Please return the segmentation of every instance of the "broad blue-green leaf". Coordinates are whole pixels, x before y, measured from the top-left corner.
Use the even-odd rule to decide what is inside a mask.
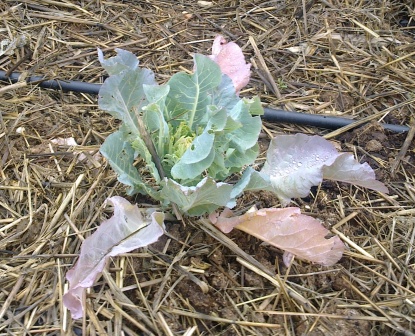
[[[230,132],[239,128],[243,125],[238,121],[235,120],[228,115],[228,111],[224,108],[213,105],[207,107],[207,114],[208,118],[207,129],[217,132],[221,131]]]
[[[131,195],[138,191],[142,191],[146,189],[144,184],[137,170],[133,165],[134,157],[134,149],[132,148],[130,143],[125,141],[126,136],[122,131],[118,131],[106,137],[107,138],[100,148],[102,154],[108,161],[118,176],[119,181],[129,186],[128,194]]]
[[[214,89],[212,93],[212,104],[228,109],[226,110],[230,110],[241,100],[236,93],[232,80],[228,75],[222,74],[221,82],[219,86]]]
[[[166,98],[170,90],[170,86],[168,85],[150,85],[144,84],[143,87],[144,92],[149,103],[157,103],[163,111],[164,110]]]
[[[157,150],[159,157],[163,158],[165,154],[165,147],[168,145],[170,138],[169,126],[165,119],[164,113],[165,107],[165,100],[170,89],[169,85],[144,85],[143,88],[149,104],[143,108],[143,121],[146,126],[149,133]]]
[[[223,153],[217,150],[216,149],[214,160],[210,166],[207,171],[209,176],[215,179],[216,180],[223,180],[230,175],[229,170],[229,168],[225,166],[225,162],[224,158]]]
[[[143,114],[143,120],[154,144],[158,154],[160,158],[164,157],[165,153],[165,148],[169,141],[170,136],[169,133],[169,127],[167,123],[164,119],[162,112],[159,107],[156,103],[151,103],[145,107],[145,110]]]
[[[233,187],[232,193],[231,195],[233,199],[241,195],[244,191],[255,190],[264,190],[273,191],[273,189],[269,176],[258,171],[251,167],[247,167],[239,180]]]
[[[100,92],[99,106],[122,121],[122,134],[135,151],[130,162],[138,155],[145,161],[145,165],[139,164],[136,168],[143,181],[150,182],[146,184],[124,178],[128,184],[162,201],[158,188],[160,184],[160,177],[146,144],[140,133],[137,120],[141,118],[152,140],[166,175],[182,185],[193,186],[202,180],[206,175],[215,180],[223,180],[254,161],[258,153],[257,139],[261,128],[260,118],[251,116],[262,113],[262,108],[258,99],[242,99],[236,94],[232,81],[227,75],[223,75],[218,65],[206,56],[198,55],[194,57],[195,65],[193,74],[181,73],[175,74],[166,85],[156,85],[152,71],[138,68],[138,59],[131,53],[118,50],[116,56],[105,61],[101,52],[100,60],[111,76],[105,82]],[[149,172],[154,179],[147,179]],[[119,166],[115,168],[119,173]]]
[[[208,120],[207,128],[211,130],[216,132],[221,131],[225,128],[228,118],[227,110],[223,108],[213,105],[209,105],[211,106],[207,106],[206,112]]]
[[[192,216],[198,216],[206,213],[210,213],[222,206],[224,206],[228,203],[233,186],[225,183],[216,183],[212,178],[206,177],[194,187],[189,187],[183,186],[171,179],[166,179],[162,184],[161,197],[175,203],[183,211]]]
[[[99,107],[124,122],[126,127],[134,134],[138,135],[139,131],[137,125],[137,115],[146,103],[146,99],[143,87],[144,83],[151,85],[156,84],[153,72],[147,69],[135,68],[137,69],[129,69],[113,75],[106,79],[99,92]]]
[[[137,169],[133,166],[134,156],[134,150],[129,142],[124,141],[125,135],[120,130],[108,136],[102,145],[100,150],[102,154],[108,161],[118,175],[118,179],[120,182],[130,186],[128,193],[133,194],[138,185],[143,184]]]
[[[262,173],[255,170],[251,167],[247,167],[239,180],[233,187],[231,194],[231,199],[227,206],[229,208],[233,208],[236,204],[236,198],[240,196],[243,192],[252,190],[265,191],[274,191],[268,175]]]
[[[134,70],[139,66],[139,61],[137,57],[132,53],[128,51],[121,49],[116,48],[117,56],[112,57],[108,59],[104,59],[103,52],[98,48],[98,57],[101,64],[103,68],[107,71],[109,75],[116,75],[126,70],[131,71],[129,70]]]
[[[253,147],[248,149],[244,151],[240,151],[236,149],[232,149],[228,150],[226,157],[225,163],[226,167],[235,167],[238,172],[243,166],[251,164],[254,162],[258,155],[258,144],[256,143]],[[235,172],[234,170],[231,171]]]
[[[146,169],[149,173],[150,172],[156,183],[159,183],[161,180],[159,173],[156,167],[150,152],[149,151],[145,143],[142,138],[138,137],[135,137],[135,139],[129,141],[133,148],[136,152],[137,156],[141,157],[144,161],[144,169],[141,165],[136,167],[135,170],[140,169],[140,173],[142,174],[146,172]]]
[[[259,116],[254,117],[250,115],[249,110],[249,104],[242,100],[236,104],[233,109],[229,112],[231,117],[236,121],[241,122],[243,126],[227,134],[228,137],[231,142],[233,147],[237,148],[238,150],[242,152],[253,147],[257,143],[259,134],[261,130],[262,124],[261,120]]]
[[[214,139],[215,137],[213,133],[205,132],[195,138],[190,146],[178,162],[172,167],[171,172],[173,179],[191,180],[202,174],[213,162],[215,155],[215,151],[213,147]]]
[[[164,117],[159,105],[156,103],[151,103],[144,107],[143,117],[143,121],[148,131],[154,139],[161,134],[165,141],[168,141],[169,130],[168,129],[168,125],[164,118]]]
[[[212,104],[212,90],[220,85],[222,75],[219,66],[213,61],[206,56],[196,54],[194,58],[195,64],[195,71],[192,75],[181,72],[176,74],[169,80],[170,90],[167,101],[167,107],[170,119],[175,119],[186,120],[191,129],[196,130],[199,124],[202,120],[206,121],[207,106]]]
[[[241,99],[235,92],[232,80],[229,76],[223,74],[222,79],[220,85],[213,90],[212,95],[212,104],[224,108],[229,111],[233,109],[234,107]],[[249,105],[249,110],[250,114],[255,115],[263,115],[264,113],[259,97],[256,96],[250,99],[248,98],[243,98],[244,102]]]
[[[264,110],[261,103],[260,98],[257,96],[256,96],[252,98],[243,98],[244,102],[249,105],[249,111],[251,115],[262,115],[264,114]]]

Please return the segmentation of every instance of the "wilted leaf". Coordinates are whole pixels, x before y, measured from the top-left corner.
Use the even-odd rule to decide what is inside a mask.
[[[343,153],[338,156],[332,165],[323,167],[323,178],[326,179],[350,183],[388,194],[388,188],[381,182],[376,180],[375,174],[372,168],[366,163],[360,164],[354,158],[352,154],[348,153]]]
[[[269,244],[284,250],[300,258],[326,266],[330,266],[336,263],[342,256],[344,249],[344,245],[340,239],[336,236],[326,239],[329,231],[321,225],[320,221],[312,217],[301,214],[299,208],[271,208],[252,211],[250,211],[243,215],[232,217],[233,214],[231,210],[227,209],[218,217],[213,215],[209,217],[212,222],[225,233],[230,232],[234,227],[258,238]]]
[[[241,49],[236,43],[232,42],[227,42],[223,36],[219,35],[215,38],[213,43],[212,50],[212,55],[208,56],[217,63],[220,67],[222,72],[231,78],[233,82],[234,86],[236,92],[239,92],[242,88],[248,84],[250,77],[250,70],[251,64],[247,64],[245,61],[245,58]]]
[[[85,289],[92,286],[104,267],[108,258],[119,254],[128,252],[134,249],[154,243],[163,233],[163,227],[164,213],[154,212],[149,219],[145,218],[136,205],[132,205],[122,197],[115,196],[106,200],[114,206],[114,216],[103,222],[94,233],[83,242],[79,258],[74,267],[68,271],[66,277],[70,284],[68,292],[64,295],[63,300],[64,304],[71,312],[73,318],[77,319],[82,317],[84,313],[83,301],[82,299]]]
[[[325,178],[341,181],[349,182],[382,192],[387,192],[387,188],[380,182],[375,180],[375,175],[372,169],[366,164],[361,164],[354,160],[350,154],[343,154],[338,152],[330,142],[319,136],[309,136],[302,134],[284,135],[277,136],[272,140],[267,153],[267,160],[261,172],[268,175],[273,188],[278,197],[283,205],[287,205],[293,197],[304,197],[308,195],[311,187],[317,185]]]

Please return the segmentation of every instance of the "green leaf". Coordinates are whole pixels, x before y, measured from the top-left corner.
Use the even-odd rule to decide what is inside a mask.
[[[247,167],[241,177],[239,181],[234,186],[232,193],[232,197],[236,197],[240,195],[243,191],[258,190],[262,190],[273,191],[273,187],[270,181],[269,176],[253,169],[252,167]]]
[[[143,87],[144,92],[147,99],[149,103],[155,103],[159,105],[162,110],[164,110],[166,98],[170,90],[170,86],[168,85],[150,85],[144,84]]]
[[[228,75],[222,74],[221,82],[219,86],[215,88],[212,92],[212,104],[223,107],[227,110],[231,110],[240,100],[240,99],[236,93],[232,80]]]
[[[211,106],[207,106],[207,110],[206,112],[208,119],[207,128],[211,130],[216,132],[221,131],[223,131],[226,125],[228,119],[227,110],[223,108],[213,105],[209,105]]]
[[[273,192],[274,189],[271,183],[268,175],[262,173],[255,170],[251,167],[247,167],[239,180],[233,187],[231,194],[231,199],[227,205],[228,208],[233,208],[236,204],[236,198],[240,196],[243,192],[253,190],[265,191],[269,191]]]
[[[132,53],[128,51],[121,49],[116,48],[117,56],[112,57],[108,59],[104,59],[103,53],[102,53],[101,49],[98,49],[98,57],[101,64],[103,68],[107,71],[109,75],[117,75],[123,71],[128,70],[126,71],[134,70],[138,67],[139,61],[137,57]]]
[[[191,145],[176,164],[172,167],[171,172],[173,179],[191,180],[202,174],[212,163],[214,159],[215,153],[213,146],[215,135],[207,131],[206,131],[194,139]]]
[[[146,103],[146,98],[143,86],[145,84],[153,85],[156,84],[153,72],[147,69],[142,69],[138,68],[134,69],[127,67],[127,69],[111,76],[106,79],[99,92],[99,108],[105,110],[118,119],[124,122],[129,131],[135,135],[139,135],[139,131],[137,125],[137,115]],[[115,71],[115,69],[119,69],[116,64],[114,58],[111,58],[113,64],[110,67],[111,71]],[[117,56],[122,59],[122,53]]]
[[[156,85],[152,71],[138,68],[138,59],[129,52],[118,51],[117,56],[106,60],[100,55],[101,62],[111,75],[106,81],[101,89],[99,101],[100,106],[122,121],[122,133],[125,141],[131,144],[132,148],[146,163],[137,165],[138,174],[145,183],[124,179],[136,188],[164,202],[175,199],[162,199],[159,192],[154,192],[160,187],[161,179],[149,151],[140,130],[137,120],[141,118],[159,156],[165,175],[180,185],[199,190],[195,185],[207,176],[213,180],[226,180],[232,173],[240,172],[243,167],[254,162],[258,154],[257,140],[261,129],[261,119],[257,115],[264,113],[258,98],[242,99],[236,94],[232,80],[226,75],[222,74],[218,65],[206,56],[195,55],[194,73],[190,74],[182,72],[174,75],[166,85]],[[226,201],[219,204],[225,204],[230,200],[228,196]],[[149,172],[154,179],[146,177]]]
[[[165,148],[169,143],[170,137],[169,126],[164,117],[165,101],[170,89],[169,85],[144,85],[143,88],[149,104],[143,108],[143,121],[147,128],[155,145],[158,154],[160,158],[164,157],[166,153]]]
[[[224,107],[219,107],[212,105],[207,107],[207,113],[208,119],[207,128],[215,132],[223,131],[230,132],[239,128],[242,127],[241,123],[228,116],[228,112]]]
[[[215,153],[214,161],[213,162],[210,166],[207,171],[209,176],[215,179],[216,180],[222,180],[227,179],[225,178],[229,176],[229,168],[225,166],[225,162],[223,154],[220,151],[216,150]]]
[[[262,115],[264,114],[264,110],[261,103],[260,98],[257,96],[254,97],[250,99],[248,98],[243,98],[244,102],[247,104],[249,104],[249,111],[251,115]]]
[[[238,149],[239,151],[243,152],[253,147],[257,143],[259,134],[261,130],[262,124],[261,120],[259,116],[254,117],[253,118],[249,112],[249,106],[250,104],[242,100],[236,104],[233,109],[229,112],[231,117],[242,124],[243,126],[227,134],[227,136],[231,142],[231,146]]]
[[[180,209],[191,216],[198,216],[206,213],[210,213],[222,206],[226,205],[230,199],[230,194],[233,186],[225,183],[216,183],[212,178],[206,177],[194,187],[189,187],[183,186],[171,179],[166,179],[162,184],[161,197],[177,204]]]
[[[135,150],[138,155],[136,156],[142,157],[140,158],[144,159],[145,165],[145,169],[142,168],[140,172],[142,174],[146,172],[146,169],[151,174],[157,184],[161,181],[161,179],[150,152],[149,151],[143,139],[139,137],[135,137],[135,139],[131,140],[129,140],[129,142]],[[136,169],[138,168],[140,167],[136,167]]]
[[[252,164],[254,162],[258,155],[259,148],[257,142],[254,146],[244,151],[240,151],[236,149],[231,148],[233,149],[228,150],[226,157],[225,163],[226,167],[235,167],[236,169],[237,170],[233,169],[232,172],[240,171],[240,168],[246,165]]]
[[[211,91],[220,85],[222,76],[219,66],[213,61],[206,56],[196,54],[194,58],[195,64],[195,72],[191,75],[181,72],[172,76],[168,83],[171,89],[167,101],[167,109],[169,112],[169,119],[175,119],[186,120],[189,126],[192,130],[196,130],[201,121],[206,119],[207,106],[211,105],[212,99]]]
[[[127,193],[131,195],[137,192],[156,196],[142,180],[139,173],[133,164],[135,158],[134,151],[129,141],[125,141],[126,134],[121,131],[117,131],[107,137],[107,138],[100,148],[100,152],[108,161],[118,176],[118,180],[122,183],[130,187]]]

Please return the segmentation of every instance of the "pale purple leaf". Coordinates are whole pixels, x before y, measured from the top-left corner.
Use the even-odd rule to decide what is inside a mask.
[[[338,236],[334,236],[330,238],[326,238],[329,233],[327,229],[323,227],[319,220],[312,217],[301,214],[299,208],[291,208],[273,208],[250,211],[243,215],[232,217],[232,212],[228,209],[218,216],[211,215],[209,218],[218,228],[225,232],[229,232],[233,226],[234,227],[256,237],[273,246],[280,248],[286,252],[284,260],[286,262],[290,261],[289,253],[301,259],[327,266],[333,265],[341,259],[344,249],[344,245]]]
[[[343,153],[339,153],[330,142],[319,136],[310,136],[302,134],[284,135],[276,136],[271,142],[267,154],[267,160],[261,172],[262,173],[268,175],[273,188],[283,206],[287,205],[293,197],[305,197],[309,194],[311,186],[315,186],[322,182],[323,178],[347,182],[366,187],[375,190],[387,193],[387,189],[382,182],[376,181],[374,172],[368,164],[361,164],[354,160],[351,154]]]
[[[311,187],[319,184],[323,178],[322,167],[325,165],[329,166],[333,163],[339,154],[332,144],[320,136],[309,136],[302,134],[284,135],[276,136],[271,142],[267,154],[267,160],[261,172],[267,174],[269,177],[275,192],[283,205],[287,205],[293,197],[306,197],[309,193]]]
[[[245,58],[241,49],[236,43],[232,42],[227,42],[223,36],[219,35],[214,39],[212,49],[212,53],[209,57],[216,62],[219,66],[222,72],[231,78],[233,82],[236,92],[239,92],[242,88],[248,84],[250,77],[250,70],[251,64],[247,64],[245,61]]]
[[[63,300],[64,304],[71,312],[73,318],[77,319],[82,317],[84,313],[83,301],[82,299],[85,289],[92,286],[102,271],[109,257],[128,252],[134,249],[154,243],[163,233],[163,229],[164,213],[153,212],[148,219],[138,208],[137,205],[133,205],[123,198],[118,196],[114,196],[106,200],[114,206],[114,215],[109,219],[103,222],[94,233],[85,240],[82,245],[79,258],[74,267],[68,271],[66,277],[70,284],[68,292],[64,295]]]
[[[388,188],[381,182],[376,180],[375,174],[371,167],[366,163],[360,164],[354,158],[352,154],[344,153],[339,155],[332,165],[323,167],[323,178],[326,179],[350,183],[364,187],[384,193],[388,193]]]

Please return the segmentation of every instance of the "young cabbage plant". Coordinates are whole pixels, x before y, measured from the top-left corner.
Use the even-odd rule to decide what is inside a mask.
[[[375,179],[374,171],[366,164],[359,164],[351,154],[338,152],[330,142],[321,137],[301,134],[276,136],[271,142],[263,168],[259,172],[252,167],[258,155],[258,138],[262,125],[260,117],[263,112],[259,98],[239,98],[239,92],[249,81],[250,69],[239,46],[232,42],[228,43],[219,35],[214,42],[211,56],[194,55],[194,73],[178,72],[166,84],[158,85],[151,70],[140,68],[138,58],[128,51],[116,49],[117,55],[108,59],[98,50],[99,60],[109,75],[99,93],[99,107],[122,122],[119,130],[107,137],[100,150],[118,176],[118,180],[127,186],[129,195],[140,193],[149,195],[165,209],[172,204],[183,214],[194,216],[208,215],[212,223],[225,233],[237,228],[285,251],[284,262],[288,263],[293,256],[327,266],[335,264],[341,257],[345,247],[338,236],[327,238],[328,231],[317,219],[301,214],[299,208],[266,209],[252,210],[240,216],[234,216],[231,209],[236,206],[236,199],[248,190],[269,191],[275,193],[283,206],[289,205],[291,198],[308,196],[311,187],[317,185],[324,179],[346,182],[387,193],[386,186]],[[63,300],[75,319],[83,316],[82,296],[86,288],[92,285],[109,257],[152,243],[162,234],[163,214],[154,213],[151,217],[144,217],[137,208],[121,197],[108,199],[114,206],[114,216],[103,224],[83,244],[78,262],[66,275],[71,287]],[[222,214],[216,211],[224,207]]]
[[[159,85],[155,82],[154,75],[150,70],[140,68],[136,57],[127,51],[117,50],[117,56],[105,60],[99,50],[99,60],[110,76],[104,83],[99,93],[99,107],[123,122],[118,131],[108,137],[102,146],[101,151],[118,175],[119,181],[129,186],[128,194],[140,193],[147,194],[165,205],[175,202],[181,211],[192,216],[203,215],[226,205],[233,200],[232,195],[233,185],[227,182],[227,178],[254,163],[258,155],[258,138],[262,124],[259,115],[264,114],[258,97],[250,99],[239,97],[235,88],[246,84],[249,77],[249,66],[245,62],[242,51],[233,43],[232,52],[239,51],[238,61],[242,61],[243,73],[239,73],[235,68],[227,72],[222,70],[215,60],[228,66],[231,54],[222,52],[228,46],[223,43],[216,47],[217,54],[213,60],[207,56],[195,54],[194,59],[194,72],[190,74],[182,72],[173,75],[167,83]],[[144,161],[144,165],[136,169],[133,164],[137,157]]]

